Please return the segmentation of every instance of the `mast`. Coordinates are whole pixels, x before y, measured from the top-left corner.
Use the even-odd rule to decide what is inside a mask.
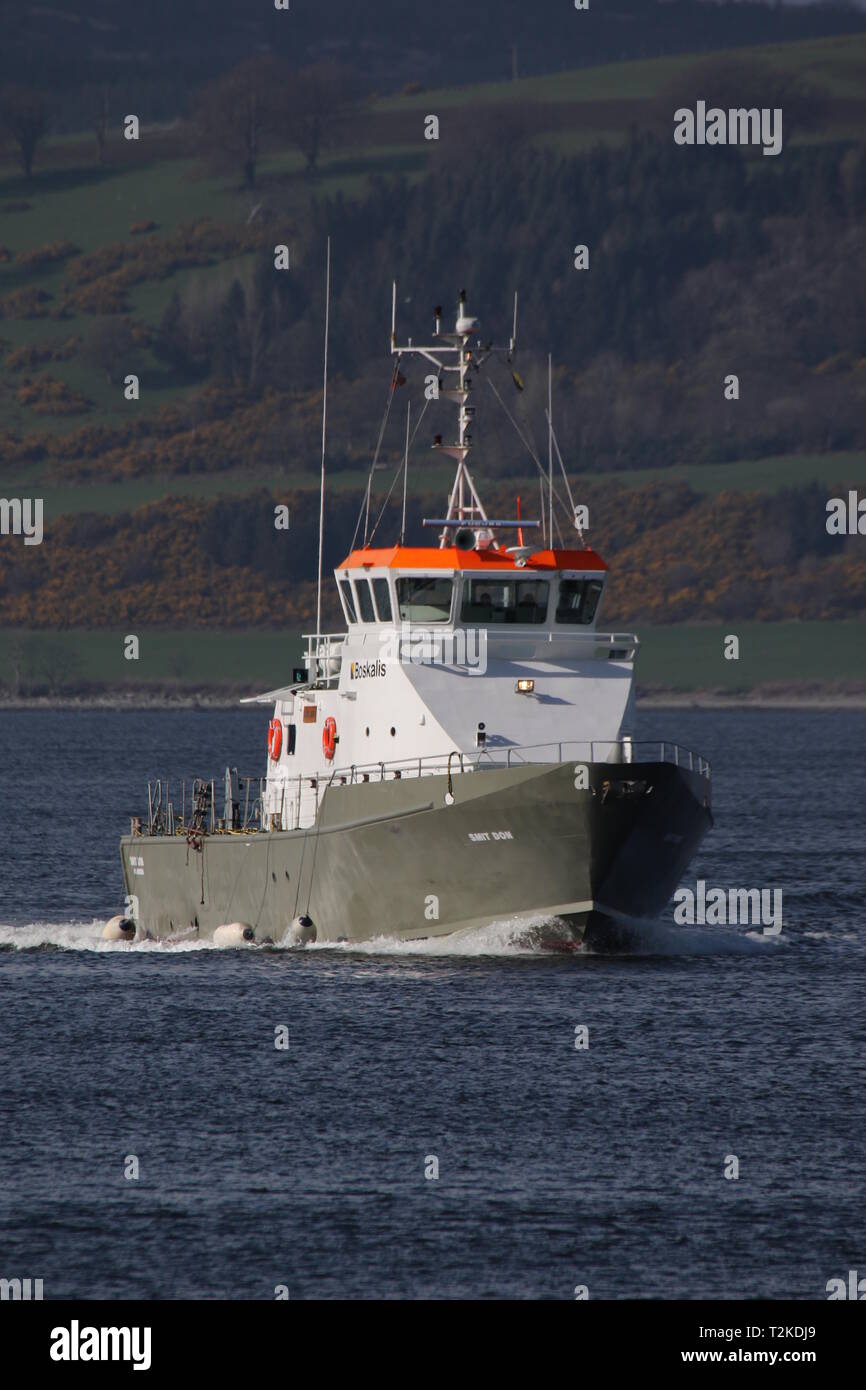
[[[457,469],[451,491],[446,519],[450,522],[487,521],[487,516],[466,463],[471,444],[470,423],[475,409],[468,404],[472,387],[471,370],[474,356],[478,356],[478,348],[469,347],[477,332],[480,322],[466,313],[466,291],[461,290],[458,300],[455,327],[452,333],[443,333],[441,328],[442,310],[439,306],[434,311],[434,343],[427,345],[413,345],[411,338],[406,345],[398,345],[396,338],[396,282],[393,287],[391,350],[392,354],[421,356],[436,368],[438,384],[438,397],[454,401],[458,406],[458,437],[456,443],[446,444],[438,434],[432,446],[439,452],[457,460]],[[448,528],[443,528],[440,538],[440,549],[450,542]],[[447,373],[456,380],[443,388],[442,381]]]
[[[437,390],[435,398],[453,401],[458,405],[458,437],[455,443],[443,443],[441,435],[435,436],[434,449],[455,459],[457,466],[445,518],[424,519],[423,525],[441,527],[440,549],[452,543],[463,549],[466,529],[478,525],[488,533],[484,543],[491,543],[493,533],[519,527],[537,527],[537,522],[488,518],[466,463],[472,440],[469,429],[475,408],[468,404],[472,388],[472,372],[479,369],[488,356],[503,350],[477,339],[479,320],[468,315],[466,308],[466,291],[459,293],[454,331],[442,333],[442,307],[435,308],[433,343],[416,346],[410,338],[406,344],[398,344],[396,334],[396,282],[392,294],[391,354],[401,356],[416,355],[430,362],[436,369]],[[513,327],[506,356],[509,363],[516,347],[517,319],[517,297],[515,293]],[[405,471],[408,461],[404,458],[404,516],[402,537],[405,531]],[[447,373],[451,376],[451,384],[442,386]]]

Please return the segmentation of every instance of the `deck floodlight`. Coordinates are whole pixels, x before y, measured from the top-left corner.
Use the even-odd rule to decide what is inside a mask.
[[[534,678],[520,678],[516,684],[516,693],[526,694],[530,694],[534,693]]]

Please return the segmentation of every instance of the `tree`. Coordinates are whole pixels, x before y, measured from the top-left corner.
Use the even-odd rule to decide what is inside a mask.
[[[238,280],[234,280],[225,299],[216,316],[213,326],[212,368],[217,379],[247,385],[249,365],[246,361],[242,345],[242,331],[247,317],[247,305],[243,289]]]
[[[300,151],[306,162],[307,173],[313,176],[322,149],[332,143],[358,97],[361,86],[352,70],[333,62],[324,62],[306,68],[294,75],[288,99],[289,139]]]
[[[204,157],[209,163],[219,165],[228,162],[240,166],[247,189],[255,188],[258,164],[263,151],[275,141],[285,126],[287,103],[286,95],[292,74],[282,61],[270,55],[247,59],[231,72],[201,90],[196,104],[195,119],[199,144]]]
[[[33,162],[38,144],[45,134],[47,127],[47,114],[43,99],[37,91],[21,86],[9,85],[0,93],[0,124],[18,146],[20,162],[26,178],[31,180]]]
[[[108,316],[94,322],[87,336],[83,355],[88,364],[104,372],[109,383],[115,385],[124,379],[127,373],[137,371],[140,361],[140,354],[133,325],[130,319],[116,316]]]

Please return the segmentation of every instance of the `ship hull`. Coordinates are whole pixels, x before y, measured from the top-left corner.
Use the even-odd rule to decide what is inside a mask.
[[[687,768],[658,762],[626,764],[528,764],[447,778],[443,775],[330,787],[323,797],[317,826],[308,830],[204,835],[200,849],[180,835],[123,837],[121,853],[126,890],[133,900],[138,936],[160,939],[212,938],[219,925],[235,922],[250,924],[257,942],[283,942],[299,914],[311,917],[318,942],[362,941],[384,936],[412,940],[468,931],[496,922],[560,920],[570,940],[581,941],[588,926],[597,933],[608,917],[655,915],[665,906],[711,822],[709,779]]]

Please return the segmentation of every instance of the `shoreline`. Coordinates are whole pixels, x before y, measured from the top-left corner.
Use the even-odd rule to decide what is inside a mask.
[[[725,709],[808,710],[866,710],[866,692],[848,694],[815,692],[810,694],[749,692],[728,696],[715,692],[698,691],[660,694],[652,693],[637,697],[637,709]]]

